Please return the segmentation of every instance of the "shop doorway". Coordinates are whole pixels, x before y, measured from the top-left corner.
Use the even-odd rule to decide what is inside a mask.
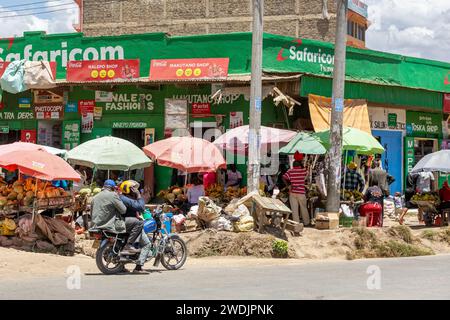
[[[403,150],[402,145],[402,131],[397,131],[372,130],[373,135],[380,143],[385,149],[385,153],[381,157],[382,165],[384,170],[386,170],[389,174],[395,178],[395,180],[390,186],[390,193],[393,194],[396,192],[402,192],[403,181],[403,167],[402,154],[401,150]]]
[[[20,141],[20,131],[18,130],[9,130],[9,132],[7,133],[0,133],[0,144],[7,144],[15,142]]]
[[[144,147],[144,129],[113,129],[112,134],[112,136],[126,140],[134,144],[138,147],[140,148]]]
[[[38,122],[37,143],[43,145],[61,149],[63,148],[62,143],[62,121],[43,120]]]

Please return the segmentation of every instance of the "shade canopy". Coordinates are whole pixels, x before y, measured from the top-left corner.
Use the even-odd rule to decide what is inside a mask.
[[[95,139],[83,143],[69,151],[67,155],[67,161],[74,165],[80,165],[103,170],[118,170],[125,171],[139,169],[147,167],[151,165],[151,160],[146,156],[142,150],[132,143],[123,139],[108,136]]]
[[[280,149],[278,153],[285,154],[294,154],[297,152],[304,154],[326,154],[326,148],[322,144],[317,137],[311,135],[305,132],[299,132],[288,144]]]
[[[441,150],[436,152],[429,154],[425,156],[415,165],[411,171],[412,173],[419,172],[443,172],[450,173],[450,150]]]
[[[0,154],[7,153],[13,151],[35,150],[42,149],[54,155],[60,155],[64,157],[66,155],[67,151],[67,150],[46,146],[25,142],[16,142],[12,143],[3,145],[0,145]]]
[[[243,155],[247,153],[249,140],[249,125],[240,126],[227,131],[227,132],[217,138],[213,143],[223,149],[225,149]],[[281,129],[263,126],[262,125],[260,130],[261,134],[260,146],[262,150],[267,151],[271,148],[285,145],[296,135],[295,131]]]
[[[65,160],[42,149],[37,150],[19,150],[8,152],[4,152],[0,154],[0,166],[10,171],[18,170],[25,175],[34,177],[39,179],[51,181],[56,180],[70,180],[77,181],[82,180],[80,176]]]
[[[342,146],[343,150],[351,150],[355,151],[360,154],[381,154],[385,151],[381,144],[371,135],[367,133],[356,128],[344,127],[343,130],[342,142]],[[330,138],[330,130],[318,132],[313,134],[313,136],[317,137],[324,146],[328,149],[331,147]]]
[[[219,148],[212,143],[204,139],[187,136],[182,137],[173,137],[155,142],[142,148],[146,154],[160,165],[173,168],[190,173],[197,172],[206,172],[215,171],[220,168],[226,168],[226,162]]]

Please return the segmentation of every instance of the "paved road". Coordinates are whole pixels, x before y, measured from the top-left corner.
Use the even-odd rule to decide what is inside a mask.
[[[22,280],[16,281],[0,280],[0,299],[176,299],[181,301],[188,299],[450,299],[450,255],[395,259],[377,259],[350,261],[306,263],[278,265],[246,265],[235,267],[212,265],[209,261],[206,267],[201,265],[187,266],[183,270],[171,271],[156,269],[149,275],[129,275],[106,276],[99,274],[81,274],[80,289],[68,290],[67,285],[67,277],[54,277]]]

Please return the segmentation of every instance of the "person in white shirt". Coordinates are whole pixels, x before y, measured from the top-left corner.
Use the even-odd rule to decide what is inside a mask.
[[[431,187],[432,181],[436,180],[435,179],[434,176],[432,172],[420,172],[417,178],[416,188],[419,193],[424,193],[431,192]]]
[[[186,194],[188,201],[190,205],[197,205],[198,203],[199,197],[205,196],[205,192],[203,184],[197,176],[194,176],[191,181],[193,185],[193,186],[188,189]]]

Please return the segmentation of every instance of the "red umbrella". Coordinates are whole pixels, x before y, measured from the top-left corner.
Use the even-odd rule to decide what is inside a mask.
[[[79,174],[66,162],[61,158],[45,151],[43,149],[33,150],[28,150],[5,152],[0,153],[0,166],[10,171],[18,170],[25,175],[35,177],[35,178],[49,181],[56,180],[70,180],[79,181],[81,178]]]
[[[145,154],[154,160],[160,165],[178,169],[189,173],[198,172],[206,172],[215,171],[220,168],[226,168],[226,162],[220,150],[215,145],[208,141],[200,138],[187,136],[183,137],[173,137],[155,142],[144,147],[143,150]]]

